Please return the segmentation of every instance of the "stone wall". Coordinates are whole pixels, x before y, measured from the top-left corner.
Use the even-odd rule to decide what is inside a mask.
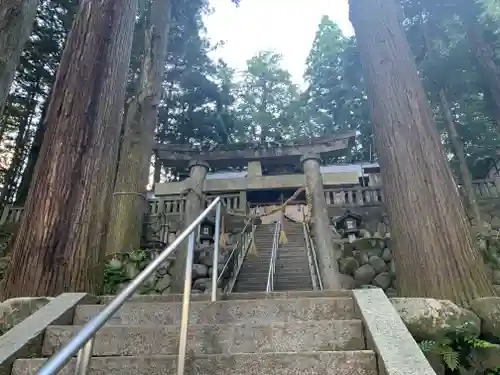
[[[334,239],[335,246],[337,246],[340,254],[339,263],[339,269],[344,275],[344,282],[354,288],[363,288],[378,287],[384,290],[388,296],[396,296],[396,289],[395,264],[394,264],[392,251],[390,248],[390,233],[386,231],[370,233],[367,229],[362,229],[360,233],[361,238],[350,244],[347,239],[343,239],[338,236]]]
[[[395,270],[396,266],[393,260],[393,250],[391,244],[388,220],[382,206],[366,206],[350,209],[355,213],[362,216],[361,232],[358,239],[351,244],[332,228],[335,245],[340,250],[339,269],[345,275],[346,285],[350,285],[354,288],[381,287],[391,297],[396,295],[396,277]],[[484,256],[487,269],[496,290],[500,293],[500,199],[491,198],[479,201],[481,211],[485,226],[481,227],[475,226],[479,248]],[[335,208],[329,208],[330,217],[340,216],[345,213],[345,209]]]
[[[160,250],[139,250],[132,253],[128,253],[118,254],[108,261],[105,267],[104,283],[105,287],[104,294],[114,294],[120,291],[155,259],[160,254]],[[194,262],[192,270],[192,293],[198,293],[210,292],[211,287],[213,268],[213,246],[207,245],[202,245],[195,249]],[[174,257],[167,259],[148,280],[146,280],[140,288],[137,294],[167,294],[171,293],[171,284],[172,280],[171,269],[175,261]],[[236,234],[227,233],[225,236],[225,247],[220,250],[218,266],[218,273],[222,272],[223,268],[240,233]],[[230,276],[229,272],[225,272],[222,283],[219,287],[225,286]],[[176,234],[170,234],[170,242],[175,240]]]

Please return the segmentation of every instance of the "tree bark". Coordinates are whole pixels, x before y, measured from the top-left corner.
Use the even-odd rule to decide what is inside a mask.
[[[20,121],[16,138],[12,160],[8,170],[5,175],[4,184],[0,194],[0,204],[2,208],[10,201],[17,185],[16,182],[21,168],[24,161],[27,140],[29,139],[29,127],[37,104],[35,97],[39,89],[38,85],[35,85],[32,90],[28,95],[24,116]]]
[[[442,109],[444,113],[449,135],[452,142],[455,154],[458,160],[463,184],[467,197],[467,201],[470,213],[471,213],[476,221],[476,224],[480,225],[481,216],[472,182],[472,178],[467,164],[463,144],[458,134],[446,96],[445,90],[441,89],[439,93]]]
[[[144,215],[147,208],[147,202],[145,197],[150,171],[150,161],[154,144],[155,130],[157,125],[158,107],[161,101],[162,87],[167,51],[167,43],[170,20],[170,0],[155,0],[151,5],[149,19],[149,25],[145,29],[145,48],[138,93],[128,107],[123,140],[121,146],[111,211],[112,220],[108,229],[106,250],[110,254],[122,252],[128,252],[139,249]]]
[[[27,197],[35,169],[42,145],[46,128],[46,116],[53,90],[51,89],[42,109],[41,119],[36,130],[28,156],[27,164],[24,170],[19,188],[17,193],[16,204],[20,206],[24,205]]]
[[[4,108],[20,57],[24,46],[32,30],[39,0],[2,0],[0,3],[0,116],[3,112]]]
[[[469,26],[467,32],[467,37],[470,43],[472,49],[475,54],[476,59],[485,79],[487,85],[492,97],[494,106],[493,116],[500,131],[500,70],[495,61],[495,53],[492,47],[483,38],[481,26],[477,20],[468,22]]]
[[[24,296],[51,296],[66,292],[84,292],[98,294],[102,275],[100,263],[105,237],[106,224],[109,220],[112,185],[111,177],[115,166],[122,108],[124,102],[126,78],[130,56],[133,30],[137,7],[137,0],[109,0],[105,1],[81,0],[80,8],[67,41],[57,75],[47,117],[47,129],[41,151],[20,224],[19,233],[13,245],[12,261],[5,278],[4,298]]]
[[[485,273],[485,266],[472,235],[470,226],[436,127],[403,30],[399,20],[401,10],[394,0],[350,0],[350,18],[355,30],[367,88],[368,98],[382,173],[384,194],[394,242],[396,267],[399,295],[410,297],[427,297],[451,300],[466,306],[472,299],[493,294],[491,282]]]
[[[203,202],[200,198],[203,192],[204,183],[209,167],[206,163],[198,161],[194,161],[190,163],[190,174],[188,182],[188,186],[192,189],[188,193],[186,197],[186,206],[183,220],[185,229],[200,215],[204,206]],[[172,270],[172,293],[182,293],[184,288],[184,284],[186,264],[186,260],[188,252],[188,241],[184,241],[183,246],[175,252],[176,258]]]

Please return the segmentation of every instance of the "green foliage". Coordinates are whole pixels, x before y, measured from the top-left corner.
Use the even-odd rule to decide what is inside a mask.
[[[152,259],[152,250],[144,250],[140,249],[129,253],[122,253],[116,254],[107,259],[104,267],[104,271],[103,294],[113,294],[117,293],[119,287],[123,284],[131,280],[131,278],[137,275],[131,275],[127,273],[127,267],[133,266],[136,270],[143,270]],[[139,290],[139,294],[145,294],[150,291],[147,286],[142,286]]]
[[[453,372],[459,372],[471,368],[470,356],[473,349],[497,348],[499,345],[472,336],[468,333],[467,326],[470,322],[466,322],[461,326],[454,330],[450,330],[442,337],[432,340],[428,340],[422,341],[419,345],[423,352],[438,355],[446,367]]]
[[[483,374],[485,375],[500,375],[500,367],[496,367],[498,368],[486,370],[487,371]]]
[[[339,27],[327,16],[323,16],[318,28],[311,50],[307,59],[307,65],[304,77],[309,85],[305,93],[306,112],[303,132],[308,136],[318,136],[330,134],[341,131],[354,130],[358,131],[357,143],[352,155],[354,160],[361,160],[366,161],[373,157],[374,151],[372,132],[364,86],[362,81],[361,66],[356,48],[356,42],[354,38],[348,38],[343,35]]]

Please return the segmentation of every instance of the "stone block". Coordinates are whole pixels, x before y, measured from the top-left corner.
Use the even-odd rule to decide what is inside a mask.
[[[248,300],[238,300],[218,301],[213,303],[197,301],[191,303],[189,316],[190,324],[252,323],[256,324],[276,322],[349,319],[356,319],[353,298],[339,297],[337,298],[308,298],[286,299]],[[109,324],[125,324],[129,325],[152,324],[174,325],[181,323],[181,302],[163,303],[151,303],[147,305],[135,302],[124,303],[122,308],[110,319]],[[101,305],[81,305],[76,308],[75,317],[75,324],[82,324],[88,321],[105,307]]]
[[[273,352],[286,352],[354,350],[364,349],[364,340],[361,320],[338,320],[336,321],[322,321],[285,323],[281,322],[261,325],[247,324],[194,325],[188,326],[188,351],[195,355],[200,354],[258,353]],[[173,355],[178,353],[180,329],[178,325],[170,326],[105,326],[96,335],[93,352],[94,356],[140,356]],[[42,352],[42,356],[51,356],[79,330],[81,326],[52,326],[47,329]]]
[[[481,322],[478,316],[469,310],[458,306],[452,302],[447,300],[439,300],[428,298],[391,298],[392,303],[413,336],[418,341],[443,337],[449,331],[456,331],[459,326],[461,330],[475,337],[479,336],[481,328]]]
[[[374,350],[377,354],[380,374],[389,375],[437,375],[408,330],[397,312],[389,300],[381,289],[364,289],[362,290],[354,290],[353,293],[357,308],[365,325],[368,347]]]
[[[49,325],[60,324],[70,324],[73,318],[75,306],[80,303],[94,303],[96,299],[84,293],[65,293],[52,300],[47,304],[25,319],[0,337],[0,375],[10,375],[12,363],[19,358],[29,358],[40,353],[42,345],[42,340],[44,331]]]
[[[186,363],[186,373],[201,375],[233,375],[237,374],[254,375],[270,374],[281,375],[315,374],[330,375],[378,375],[375,356],[372,351],[327,352],[293,353],[271,353],[249,354],[215,355],[198,355]],[[177,356],[156,356],[154,357],[96,357],[91,360],[89,375],[161,375],[177,373]],[[46,359],[26,359],[16,361],[11,375],[33,375]],[[63,375],[73,375],[75,370],[75,359],[58,374]]]

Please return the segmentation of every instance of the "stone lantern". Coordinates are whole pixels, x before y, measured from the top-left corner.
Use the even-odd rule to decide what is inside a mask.
[[[199,238],[201,245],[212,245],[214,242],[215,223],[209,218],[207,218],[201,223],[200,228]]]
[[[344,234],[344,238],[348,238],[349,243],[355,242],[356,236],[360,231],[360,226],[362,219],[361,215],[356,214],[348,210],[347,210],[345,214],[341,216],[334,219],[334,224],[337,230],[342,229]]]

